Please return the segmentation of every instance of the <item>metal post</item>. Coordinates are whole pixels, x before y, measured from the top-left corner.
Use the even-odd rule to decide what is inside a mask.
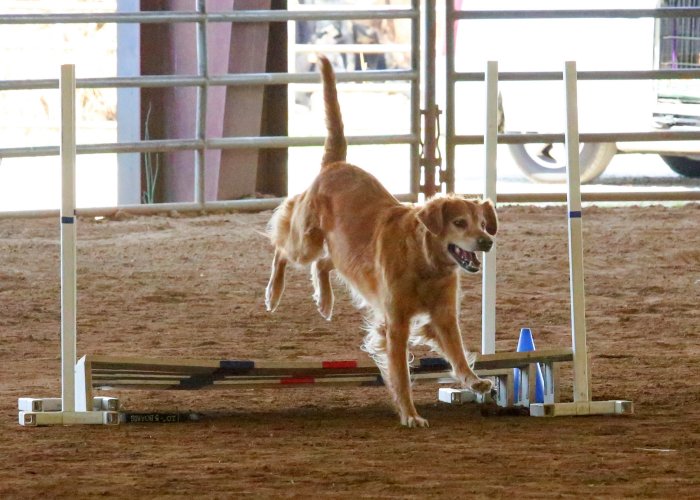
[[[446,176],[446,187],[448,192],[454,192],[455,188],[455,118],[456,111],[455,106],[455,80],[454,76],[455,72],[455,21],[453,17],[454,11],[454,0],[447,0],[446,5],[446,101],[446,164],[445,168]]]
[[[75,412],[75,377],[74,372],[76,360],[76,238],[75,211],[75,174],[76,140],[75,87],[75,65],[62,65],[60,85],[61,107],[61,188],[62,192],[60,216],[61,228],[61,347],[62,412]]]
[[[438,110],[435,100],[435,61],[436,51],[435,0],[423,0],[424,53],[422,58],[423,66],[423,113],[424,119],[423,138],[423,155],[422,162],[424,182],[423,191],[427,198],[440,191],[440,185],[436,183],[436,167],[439,167],[439,161],[436,157],[437,141],[436,127],[438,116]]]
[[[421,129],[420,86],[421,49],[420,38],[420,17],[417,15],[411,19],[411,70],[417,73],[417,76],[411,80],[411,134],[415,137],[420,137]],[[421,163],[421,158],[420,145],[415,141],[410,144],[411,158],[410,187],[410,193],[417,198],[420,191]],[[412,8],[414,12],[420,13],[420,0],[412,0]]]
[[[204,14],[203,18],[197,23],[196,34],[197,64],[198,72],[198,76],[204,77],[204,82],[197,87],[195,130],[197,135],[197,139],[203,141],[206,139],[206,121],[209,73],[208,72],[207,27],[206,4],[205,0],[197,0],[197,13]],[[206,201],[205,196],[205,177],[206,155],[206,143],[195,149],[195,169],[194,182],[195,188],[194,197],[195,203],[199,205],[203,208]]]
[[[489,199],[496,203],[497,199],[497,152],[498,130],[498,63],[494,61],[488,61],[486,71],[486,128],[484,136],[485,148],[485,168],[484,199]],[[496,320],[495,308],[496,296],[496,258],[497,244],[495,243],[490,251],[484,254],[484,263],[482,281],[482,354],[489,354],[495,353],[496,347],[495,342]]]
[[[565,138],[568,156],[567,181],[568,228],[569,246],[572,346],[574,357],[574,402],[586,402],[591,400],[588,375],[589,371],[586,335],[583,254],[581,196],[580,189],[579,156],[578,118],[577,105],[577,80],[576,63],[568,60],[565,64],[564,75],[566,95],[566,134]]]

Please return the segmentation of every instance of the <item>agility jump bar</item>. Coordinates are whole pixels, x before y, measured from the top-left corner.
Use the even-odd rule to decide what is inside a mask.
[[[180,389],[189,390],[220,386],[256,387],[267,386],[293,386],[313,384],[348,385],[384,385],[378,369],[372,360],[284,361],[222,360],[123,358],[103,356],[85,356],[77,363],[77,369],[82,371],[92,387],[97,388],[110,387]],[[432,374],[436,377],[449,377],[450,365],[442,358],[423,358],[415,362],[411,368],[412,376]]]
[[[287,361],[220,360],[143,358],[86,355],[76,364],[76,378],[83,381],[86,392],[99,388],[162,389],[187,390],[262,387],[296,387],[310,385],[379,386],[384,383],[379,370],[372,360]],[[566,348],[520,353],[502,353],[478,356],[474,368],[478,370],[506,369],[537,362],[570,361],[572,357],[571,349]],[[428,358],[415,359],[410,368],[411,377],[414,382],[433,381],[440,383],[453,383],[450,364],[443,358]],[[92,394],[86,394],[88,401]]]

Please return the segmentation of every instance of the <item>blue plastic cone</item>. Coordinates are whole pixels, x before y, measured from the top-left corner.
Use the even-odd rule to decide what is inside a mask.
[[[536,351],[532,334],[532,333],[530,328],[521,328],[520,335],[516,351],[519,352],[523,352]],[[544,403],[544,382],[542,372],[539,364],[537,364],[536,373],[535,403]],[[519,390],[520,370],[516,368],[514,370],[514,388],[515,400],[519,401]]]

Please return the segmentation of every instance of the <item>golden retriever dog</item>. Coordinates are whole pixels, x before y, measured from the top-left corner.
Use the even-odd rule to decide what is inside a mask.
[[[347,144],[336,90],[334,70],[326,58],[319,57],[323,83],[327,133],[320,173],[306,191],[285,201],[275,212],[270,222],[270,238],[275,250],[271,276],[266,291],[266,305],[269,312],[277,309],[283,290],[286,264],[310,265],[316,301],[321,315],[330,320],[334,301],[330,278],[330,272],[334,269],[350,288],[361,306],[368,309],[368,332],[363,347],[377,363],[400,416],[401,424],[410,427],[427,427],[429,422],[418,415],[412,397],[409,364],[409,344],[426,344],[450,362],[454,378],[463,386],[477,393],[490,392],[492,385],[490,380],[480,378],[473,372],[471,358],[463,345],[458,319],[460,294],[459,269],[476,274],[481,264],[475,252],[491,250],[498,223],[493,204],[489,201],[468,200],[452,195],[433,197],[422,206],[408,206],[401,203],[384,188],[376,178],[356,166],[346,163]]]

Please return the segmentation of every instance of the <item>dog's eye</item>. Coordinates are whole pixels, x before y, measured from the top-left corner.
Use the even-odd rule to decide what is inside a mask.
[[[455,226],[459,228],[466,228],[468,224],[466,220],[464,219],[457,219],[453,221],[454,226]]]

